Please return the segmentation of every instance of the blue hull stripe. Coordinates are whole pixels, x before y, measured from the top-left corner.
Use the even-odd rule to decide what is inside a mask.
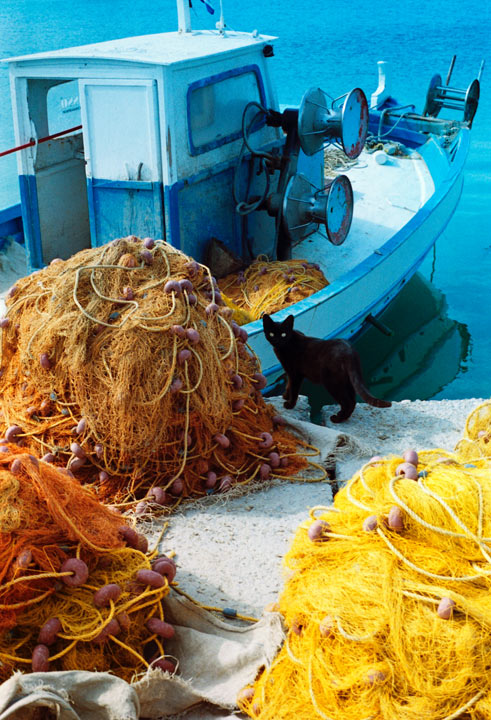
[[[19,175],[19,183],[22,212],[22,218],[26,243],[27,265],[30,270],[40,268],[44,265],[42,251],[41,238],[36,180],[35,175]]]

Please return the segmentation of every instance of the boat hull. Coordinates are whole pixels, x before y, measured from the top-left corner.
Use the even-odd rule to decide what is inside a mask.
[[[273,316],[280,321],[292,313],[295,318],[295,328],[306,334],[326,339],[336,337],[352,339],[366,327],[367,315],[377,316],[388,306],[418,269],[451,218],[459,201],[463,185],[463,169],[468,150],[468,135],[465,131],[462,137],[447,176],[438,183],[432,196],[404,226],[379,248],[350,271],[319,292],[295,304],[283,309]],[[261,321],[256,321],[245,326],[249,336],[249,346],[261,360],[262,369],[270,388],[277,382],[283,371],[270,345],[263,334]]]

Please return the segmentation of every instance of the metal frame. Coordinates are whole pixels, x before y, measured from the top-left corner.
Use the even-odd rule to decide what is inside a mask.
[[[201,79],[190,84],[188,87],[186,98],[187,120],[187,128],[190,156],[196,156],[204,153],[221,146],[229,143],[242,137],[242,132],[241,128],[236,132],[214,141],[208,143],[204,145],[196,146],[193,142],[191,130],[191,122],[190,99],[192,93],[195,89],[218,83],[228,78],[245,74],[252,72],[255,74],[262,104],[266,105],[266,96],[264,83],[260,69],[257,64],[251,64],[242,67],[230,69],[209,77]]]

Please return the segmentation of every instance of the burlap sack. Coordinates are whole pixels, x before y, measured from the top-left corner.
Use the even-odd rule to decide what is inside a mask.
[[[111,674],[75,671],[24,674],[18,673],[0,686],[0,720],[82,720],[137,720],[141,718],[154,719],[178,714],[202,702],[230,710],[235,709],[237,693],[246,685],[253,682],[260,668],[271,663],[283,639],[281,620],[278,613],[266,613],[258,622],[246,627],[239,627],[222,621],[182,597],[171,594],[164,600],[166,618],[175,626],[176,634],[172,642],[166,643],[166,651],[179,659],[183,674],[172,676],[157,670],[150,671],[131,685]],[[51,712],[40,713],[40,708],[48,708]]]

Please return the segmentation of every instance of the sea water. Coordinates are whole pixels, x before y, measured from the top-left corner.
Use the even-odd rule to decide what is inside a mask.
[[[491,3],[480,0],[407,0],[397,3],[361,0],[346,1],[322,0],[270,2],[266,0],[223,0],[224,19],[229,28],[279,36],[271,66],[280,104],[298,105],[304,92],[312,86],[320,87],[335,97],[359,85],[369,97],[378,84],[377,59],[391,63],[393,95],[403,104],[412,102],[421,112],[430,78],[437,72],[445,79],[452,54],[458,55],[451,85],[465,88],[476,75],[483,57],[491,63]],[[491,312],[490,271],[491,267],[491,68],[486,68],[482,79],[481,100],[474,124],[461,201],[451,221],[417,275],[382,318],[391,336],[372,328],[356,343],[363,361],[367,383],[375,394],[393,399],[491,397]],[[143,34],[169,31],[178,28],[175,0],[20,0],[0,0],[0,58]],[[14,145],[7,66],[0,65],[0,152]],[[15,156],[0,157],[0,210],[19,201]],[[210,16],[201,0],[192,0],[191,18],[194,28],[213,27],[220,15],[220,0],[209,0],[217,12]],[[309,391],[312,400],[318,393]]]

